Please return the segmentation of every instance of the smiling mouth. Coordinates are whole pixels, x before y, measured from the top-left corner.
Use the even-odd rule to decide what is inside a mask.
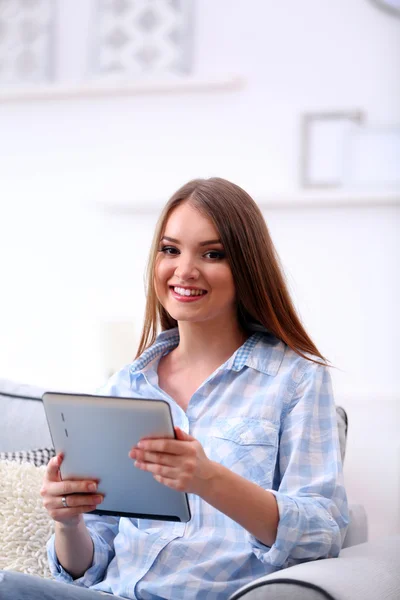
[[[170,286],[170,289],[176,294],[183,297],[196,297],[205,295],[208,292],[205,290],[188,288],[184,288],[177,286]]]

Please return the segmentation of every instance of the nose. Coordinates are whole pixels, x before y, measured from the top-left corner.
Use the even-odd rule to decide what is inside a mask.
[[[179,257],[175,272],[176,277],[182,282],[197,279],[199,275],[199,272],[195,264],[194,258],[188,255],[181,254]]]

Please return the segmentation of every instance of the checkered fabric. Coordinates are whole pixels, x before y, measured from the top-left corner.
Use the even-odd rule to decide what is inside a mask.
[[[348,524],[347,502],[343,482],[335,410],[328,367],[305,360],[271,335],[258,331],[204,382],[193,395],[185,412],[158,385],[157,367],[161,356],[172,350],[179,342],[178,330],[162,332],[153,346],[136,361],[115,374],[100,392],[105,395],[162,399],[169,403],[175,424],[199,440],[208,457],[275,495],[279,511],[279,522],[276,540],[271,547],[263,544],[236,522],[194,494],[189,495],[192,518],[188,524],[181,523],[87,515],[85,519],[94,543],[93,565],[73,583],[133,599],[161,598],[177,600],[219,600],[229,597],[234,591],[258,577],[299,562],[338,555]],[[53,538],[47,546],[52,574],[61,581],[72,582],[70,575],[57,562]]]
[[[47,465],[50,459],[55,456],[55,450],[52,448],[43,448],[41,449],[37,449],[25,451],[4,452],[0,452],[0,460],[16,461],[20,463],[25,462],[31,463],[38,467],[43,465]]]

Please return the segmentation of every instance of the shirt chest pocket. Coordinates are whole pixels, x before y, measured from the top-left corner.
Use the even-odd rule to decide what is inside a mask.
[[[209,458],[225,466],[234,472],[263,487],[271,487],[278,449],[279,427],[270,421],[237,417],[215,420],[211,431]]]

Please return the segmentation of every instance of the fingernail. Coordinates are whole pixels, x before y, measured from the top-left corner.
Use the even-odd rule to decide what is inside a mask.
[[[90,483],[92,484],[89,484],[88,489],[90,492],[91,490],[91,492],[96,490],[97,489],[97,485],[95,483]]]

